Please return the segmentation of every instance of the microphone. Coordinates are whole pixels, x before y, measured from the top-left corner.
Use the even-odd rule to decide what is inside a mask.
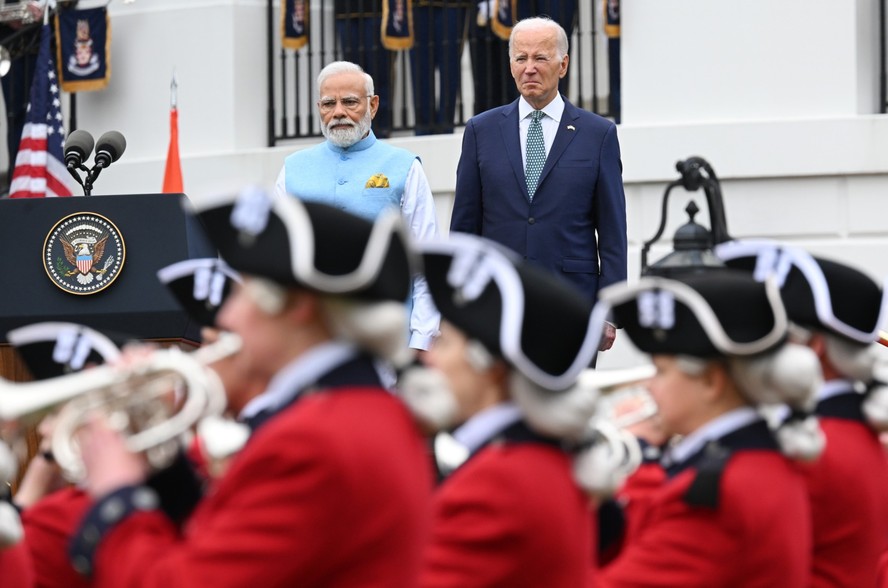
[[[85,196],[91,195],[93,184],[102,170],[118,160],[124,151],[126,146],[126,141],[122,134],[116,131],[110,131],[103,134],[96,143],[95,149],[94,166],[90,169],[84,184],[83,182]]]
[[[104,168],[109,166],[120,158],[126,147],[126,141],[123,135],[116,131],[108,131],[99,138],[96,144],[95,164],[97,168]]]
[[[66,166],[68,169],[79,168],[92,152],[94,144],[94,140],[91,134],[84,130],[75,130],[66,138],[64,156]]]

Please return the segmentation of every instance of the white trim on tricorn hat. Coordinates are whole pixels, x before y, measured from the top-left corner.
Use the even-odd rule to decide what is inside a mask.
[[[730,266],[753,271],[754,278],[761,280],[769,274],[777,279],[790,319],[806,327],[823,329],[862,344],[870,344],[878,339],[879,330],[888,318],[888,279],[880,284],[862,272],[842,263],[815,257],[801,248],[785,245],[773,240],[731,240],[715,247],[715,254]],[[830,288],[830,280],[835,281],[834,288],[840,283],[845,292],[855,295],[840,300]],[[805,310],[810,307],[814,314],[810,316]],[[875,303],[867,306],[867,300]],[[804,278],[805,284],[798,282]]]
[[[291,196],[265,192],[259,188],[249,187],[237,194],[217,195],[196,198],[194,207],[223,258],[235,269],[243,273],[265,277],[282,284],[305,287],[325,294],[346,295],[381,300],[406,300],[417,259],[411,248],[409,233],[398,210],[386,210],[372,223],[349,213],[321,203],[305,202]],[[342,273],[331,273],[329,265],[342,267],[343,259],[360,259]],[[353,247],[349,250],[318,246],[320,237],[340,248]],[[256,259],[258,249],[275,259]],[[385,273],[386,284],[379,283]],[[394,284],[394,278],[404,283]]]
[[[449,238],[423,242],[418,245],[424,257],[429,290],[443,318],[454,324],[470,337],[481,342],[493,353],[502,357],[517,370],[535,384],[547,390],[561,391],[574,385],[581,372],[590,365],[599,345],[603,324],[593,322],[591,313],[592,303],[568,283],[560,281],[543,270],[522,262],[511,252],[485,238],[454,232]],[[442,272],[441,261],[446,264],[446,274]]]
[[[602,289],[599,294],[600,301],[593,313],[594,320],[603,321],[610,312],[616,312],[618,320],[627,330],[630,337],[642,351],[652,352],[652,347],[645,344],[645,339],[657,339],[659,334],[664,338],[669,331],[675,333],[670,342],[662,345],[662,352],[685,353],[695,355],[687,350],[710,346],[713,354],[738,357],[754,355],[768,351],[784,341],[787,333],[788,322],[777,285],[771,278],[764,283],[764,292],[772,317],[771,323],[758,325],[760,332],[755,338],[747,341],[738,340],[737,334],[729,333],[725,326],[727,316],[721,317],[706,297],[733,280],[756,282],[741,272],[726,270],[722,272],[688,276],[680,280],[658,277],[642,277],[635,284],[621,283]],[[688,340],[689,324],[677,324],[676,308],[684,306],[709,341]],[[634,301],[638,319],[629,321],[619,316],[619,307]],[[718,312],[740,315],[747,309],[739,306],[734,308],[724,308]],[[731,296],[730,285],[723,290],[725,296]],[[649,295],[655,297],[646,305]],[[754,328],[748,322],[745,327]],[[637,321],[639,328],[633,328]],[[654,342],[653,347],[661,347]]]
[[[232,283],[242,283],[241,277],[222,260],[214,257],[183,260],[164,267],[157,271],[158,278],[169,290],[180,304],[194,320],[205,326],[214,326],[216,314],[230,291]]]
[[[121,353],[118,345],[108,336],[87,326],[68,322],[40,322],[10,330],[7,334],[7,340],[18,352],[36,379],[43,379],[60,375],[68,371],[78,371],[90,363],[99,364],[117,360]]]

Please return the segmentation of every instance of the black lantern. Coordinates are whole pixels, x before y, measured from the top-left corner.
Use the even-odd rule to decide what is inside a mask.
[[[643,244],[641,255],[641,275],[657,275],[667,277],[681,273],[706,271],[715,268],[723,268],[724,264],[712,253],[714,245],[730,240],[727,230],[720,185],[714,171],[706,161],[698,156],[676,163],[676,168],[682,177],[670,183],[667,187],[663,197],[660,224],[655,236]],[[689,221],[677,230],[673,239],[674,251],[651,265],[647,264],[647,257],[650,246],[662,236],[666,225],[668,200],[671,190],[679,185],[689,191],[695,191],[702,188],[706,196],[710,217],[710,230],[695,222],[694,218],[699,211],[697,204],[692,199],[685,209],[689,216]]]

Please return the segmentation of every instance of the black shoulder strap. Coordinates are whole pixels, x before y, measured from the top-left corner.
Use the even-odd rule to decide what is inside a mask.
[[[698,463],[694,479],[684,496],[684,500],[688,505],[713,509],[717,509],[721,477],[731,453],[728,449],[722,446],[716,441],[711,441],[703,451],[703,455]]]

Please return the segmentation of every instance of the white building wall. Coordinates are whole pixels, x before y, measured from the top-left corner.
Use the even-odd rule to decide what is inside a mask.
[[[657,231],[664,188],[676,177],[675,162],[696,154],[710,162],[721,179],[730,234],[787,239],[824,255],[854,263],[881,279],[888,271],[888,118],[878,113],[878,28],[876,0],[749,0],[735,3],[706,0],[635,0],[623,3],[623,123],[620,128],[629,221],[631,279],[640,273],[640,245]],[[129,142],[125,155],[98,178],[93,194],[156,193],[161,187],[168,138],[169,79],[174,69],[179,80],[179,139],[186,193],[233,189],[251,183],[271,188],[286,154],[317,141],[305,140],[267,149],[266,14],[265,0],[136,0],[111,2],[112,38],[112,79],[106,91],[78,94],[78,126],[97,136],[110,128],[123,132]],[[448,225],[461,135],[393,138],[391,142],[417,152],[422,157],[436,197],[442,229]],[[625,337],[618,337],[616,347],[601,358],[600,367],[622,367],[640,360]],[[677,193],[671,197],[666,236],[686,220],[683,209],[689,198]],[[652,262],[671,249],[667,241],[651,250]],[[702,192],[694,197],[704,210],[697,219],[709,223]],[[590,72],[577,72],[572,75],[586,80]]]

